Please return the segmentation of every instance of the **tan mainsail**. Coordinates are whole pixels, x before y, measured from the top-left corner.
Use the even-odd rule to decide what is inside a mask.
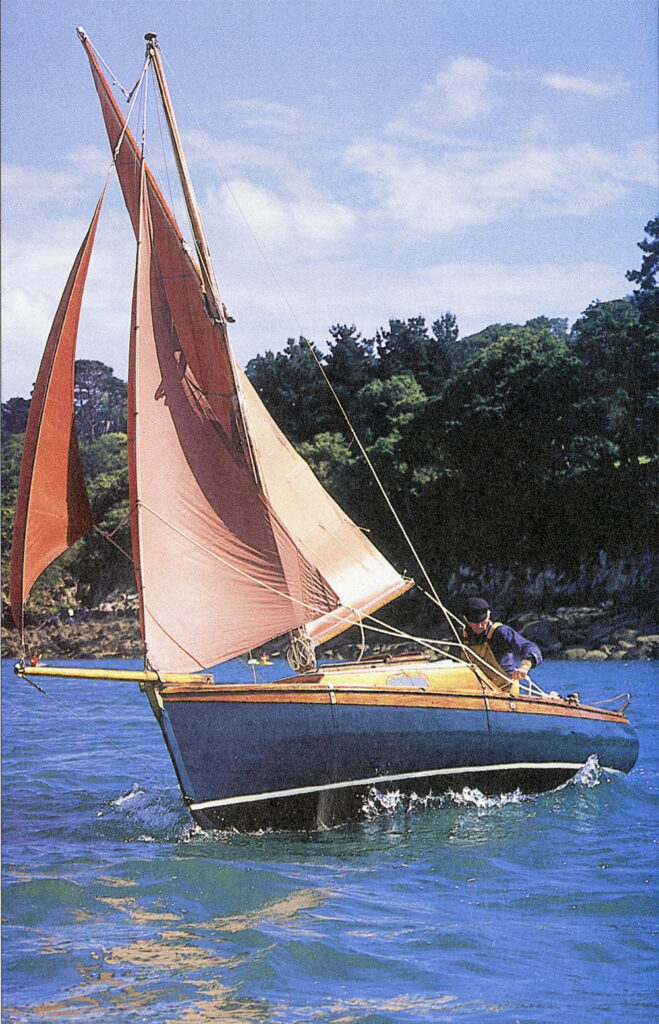
[[[145,164],[144,173],[154,241],[162,274],[162,282],[170,309],[176,317],[176,330],[188,366],[211,407],[217,423],[237,450],[246,443],[236,411],[236,399],[233,362],[225,325],[209,316],[208,303],[201,286],[201,277],[197,266],[187,253],[187,247],[173,215],[154,179],[149,167]],[[104,77],[86,37],[82,41],[88,56],[120,184],[136,238],[139,230],[142,156]]]
[[[207,666],[232,657],[305,623],[318,605],[325,612],[338,603],[331,590],[300,552],[274,515],[257,484],[247,462],[218,423],[189,366],[177,331],[175,311],[170,309],[157,251],[152,240],[148,196],[144,189],[139,229],[129,372],[129,457],[133,550],[141,601],[143,633],[150,663],[158,668],[176,672]]]
[[[301,624],[305,623],[315,643],[341,632],[369,612],[398,596],[410,587],[413,581],[402,578],[330,497],[276,426],[232,356],[225,324],[209,317],[197,267],[191,261],[176,223],[147,167],[143,183],[151,210],[152,233],[159,263],[162,300],[168,303],[188,387],[205,415],[216,417],[215,430],[224,430],[224,446],[206,452],[204,463],[222,476],[222,492],[237,514],[254,516],[262,506],[271,509],[270,522]],[[116,152],[116,167],[134,227],[139,215],[141,157],[89,46],[83,41],[88,54],[111,146]],[[234,641],[213,660],[222,660],[281,633],[281,618],[272,612],[273,593],[280,587],[248,569],[236,582],[238,592],[253,593],[244,606],[251,627],[258,636],[250,642],[237,630]],[[251,465],[243,449],[247,442],[236,410],[243,408],[262,493],[254,490],[247,500],[247,483],[236,478],[238,464]],[[221,599],[238,607],[230,580],[224,580]],[[296,542],[301,578],[296,582],[294,561],[287,546],[291,537]],[[197,625],[201,619],[202,588],[197,589]],[[235,565],[229,542],[223,557]],[[217,604],[213,602],[215,630],[218,626]],[[139,556],[143,574],[146,558],[144,552]],[[253,575],[258,582],[251,588],[246,584]],[[184,667],[167,663],[169,671]],[[149,451],[149,445],[140,445],[140,451]],[[200,662],[211,665],[207,655]]]
[[[75,352],[82,297],[105,188],[70,273],[51,328],[34,387],[27,424],[20,475],[11,554],[10,595],[13,620],[22,633],[24,604],[34,582],[50,563],[77,540],[89,533],[93,526],[92,514],[81,465],[74,415]]]
[[[176,672],[205,668],[238,655],[304,625],[316,643],[334,635],[410,587],[330,497],[273,422],[246,377],[234,362],[218,297],[205,293],[201,274],[107,84],[85,34],[80,35],[89,58],[121,187],[137,239],[129,366],[128,444],[132,539],[143,635],[148,662],[159,671]]]

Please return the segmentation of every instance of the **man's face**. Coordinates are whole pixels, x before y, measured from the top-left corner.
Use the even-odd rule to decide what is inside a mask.
[[[484,619],[479,622],[475,623],[471,622],[467,619],[467,624],[470,629],[474,634],[479,635],[486,631],[489,624],[490,617],[488,613]]]

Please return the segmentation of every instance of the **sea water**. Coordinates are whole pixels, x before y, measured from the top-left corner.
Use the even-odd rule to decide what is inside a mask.
[[[582,701],[610,698],[627,689],[633,694],[629,714],[640,738],[640,761],[629,776],[609,775],[591,761],[574,782],[546,795],[526,796],[518,792],[489,797],[467,789],[437,800],[401,799],[395,791],[371,793],[360,822],[312,833],[204,834],[187,815],[157,723],[136,684],[45,680],[43,694],[13,675],[11,663],[3,663],[2,915],[2,1021],[6,1024],[57,1022],[224,1024],[243,1022],[334,1024],[461,1024],[655,1024],[659,1018],[658,975],[659,663],[580,663],[545,663],[535,677],[546,690],[579,691]],[[224,666],[222,677],[250,679],[248,669]]]

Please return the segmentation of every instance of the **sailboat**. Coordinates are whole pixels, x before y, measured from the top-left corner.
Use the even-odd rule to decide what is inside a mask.
[[[549,789],[569,779],[595,754],[603,768],[628,773],[636,761],[638,742],[623,705],[617,710],[542,691],[535,683],[496,678],[490,666],[462,658],[460,632],[454,628],[457,649],[318,665],[317,646],[355,626],[364,629],[379,608],[410,590],[414,582],[397,571],[327,493],[270,416],[231,352],[228,322],[179,136],[156,35],[147,34],[145,70],[152,68],[163,107],[194,240],[194,251],[187,243],[111,91],[86,32],[77,29],[91,68],[116,171],[136,240],[128,374],[128,454],[132,550],[145,655],[143,670],[113,670],[33,665],[25,657],[24,608],[31,586],[52,560],[95,527],[81,465],[73,408],[74,363],[81,303],[105,186],[72,269],[49,335],[31,401],[19,487],[11,566],[11,605],[23,652],[15,671],[29,680],[46,675],[138,681],[160,726],[187,807],[202,828],[316,827],[333,825],[359,813],[373,789],[423,795],[472,785],[484,792]],[[272,682],[217,682],[211,669],[286,636],[291,676]]]

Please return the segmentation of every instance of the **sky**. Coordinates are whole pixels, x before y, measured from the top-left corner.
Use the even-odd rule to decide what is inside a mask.
[[[324,347],[331,325],[352,323],[367,338],[394,319],[423,315],[429,325],[448,310],[455,314],[462,337],[493,323],[521,323],[540,315],[575,320],[592,301],[619,298],[632,290],[624,271],[640,266],[643,227],[657,212],[657,3],[651,0],[309,0],[3,0],[1,10],[2,397],[29,396],[55,309],[109,169],[110,156],[88,64],[75,30],[81,24],[116,79],[129,91],[143,70],[145,32],[157,33],[223,300],[234,319],[230,337],[240,364],[302,335]],[[103,210],[85,296],[78,343],[78,358],[100,359],[125,380],[135,246],[114,176]],[[154,105],[148,105],[147,153],[163,171],[162,186],[184,228],[171,165],[162,165],[160,127]]]

